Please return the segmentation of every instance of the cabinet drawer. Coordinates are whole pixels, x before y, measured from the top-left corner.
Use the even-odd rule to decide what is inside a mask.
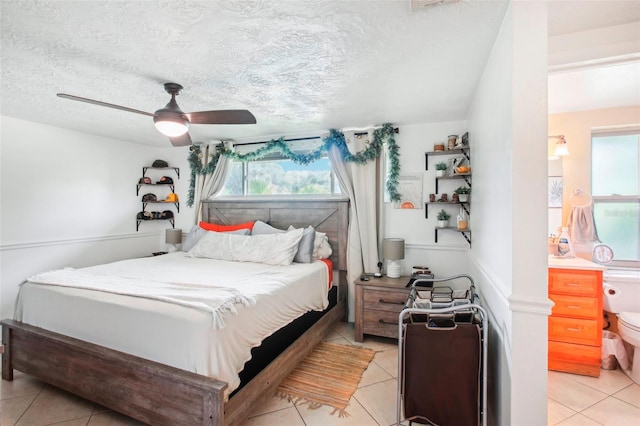
[[[585,297],[551,294],[548,296],[554,303],[552,310],[552,315],[578,318],[597,319],[601,312],[602,309],[599,302],[599,299],[595,297]]]
[[[596,346],[601,347],[602,331],[598,320],[578,319],[553,316],[549,318],[548,329],[549,340],[552,341],[581,344]]]
[[[363,333],[368,334],[397,338],[398,336],[398,323],[399,317],[398,313],[380,310],[364,310]]]
[[[601,348],[596,346],[581,345],[575,344],[549,341],[548,346],[548,365],[550,370],[562,371],[571,373],[598,377],[600,373],[601,357]]]
[[[589,296],[598,297],[601,292],[601,271],[561,270],[549,269],[549,293],[564,294],[583,296]]]
[[[380,310],[398,313],[404,308],[408,297],[409,291],[387,291],[381,290],[365,289],[364,294],[364,308],[365,312],[368,310]],[[396,323],[397,321],[397,315],[396,317]]]

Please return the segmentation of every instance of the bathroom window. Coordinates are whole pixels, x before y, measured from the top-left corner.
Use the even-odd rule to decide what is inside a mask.
[[[639,171],[640,159],[640,129],[635,129],[631,131],[599,133],[592,133],[592,193],[594,201],[594,218],[598,235],[601,241],[611,247],[614,252],[614,264],[621,266],[629,266],[640,267],[640,175]]]

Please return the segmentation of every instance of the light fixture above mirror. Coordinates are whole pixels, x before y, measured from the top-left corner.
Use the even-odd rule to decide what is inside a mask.
[[[548,136],[548,139],[556,139],[556,142],[553,154],[547,159],[551,160],[555,160],[559,159],[564,156],[568,156],[569,152],[565,137],[564,135],[554,135],[552,136]]]

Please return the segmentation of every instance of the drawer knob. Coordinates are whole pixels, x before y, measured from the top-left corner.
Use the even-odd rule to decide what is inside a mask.
[[[582,286],[579,284],[581,283],[567,283],[567,286],[578,287]]]
[[[389,322],[388,322],[383,319],[379,319],[379,321],[378,319],[379,323],[384,324],[394,324],[394,325],[397,323]]]
[[[572,305],[568,305],[567,308],[570,309],[581,309],[581,306]]]
[[[578,328],[568,328],[565,330],[575,332],[580,332],[580,329]]]

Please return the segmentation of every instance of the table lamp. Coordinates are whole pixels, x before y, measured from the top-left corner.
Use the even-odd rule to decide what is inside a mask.
[[[396,238],[388,238],[383,241],[382,255],[384,259],[389,261],[387,267],[386,275],[390,278],[397,278],[401,276],[401,265],[396,261],[399,260],[404,259],[404,239]]]
[[[165,243],[170,246],[168,250],[170,252],[177,252],[177,244],[181,244],[182,238],[182,229],[166,229],[165,236]]]

